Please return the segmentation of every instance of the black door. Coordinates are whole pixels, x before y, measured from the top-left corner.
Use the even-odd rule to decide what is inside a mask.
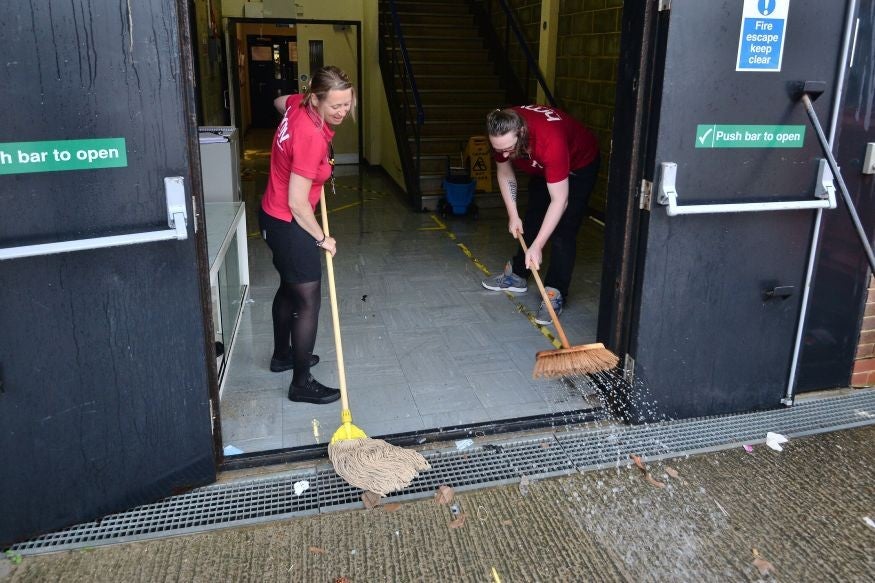
[[[817,254],[818,258],[803,338],[796,390],[802,392],[849,385],[858,343],[865,347],[875,343],[875,332],[865,330],[861,336],[859,331],[867,300],[870,274],[867,259],[842,200],[839,196],[837,211],[823,214]],[[850,48],[845,64],[846,83],[836,131],[834,153],[864,228],[871,238],[875,230],[875,181],[869,169],[862,168],[867,145],[874,140],[870,113],[875,105],[875,0],[859,0],[856,13],[852,17],[852,33],[849,38]]]
[[[785,393],[797,327],[814,216],[814,210],[776,210],[761,212],[717,212],[671,216],[660,191],[676,192],[675,203],[688,212],[691,205],[790,202],[823,203],[818,197],[819,146],[801,104],[790,97],[791,86],[801,80],[827,81],[828,90],[815,104],[822,120],[831,112],[846,8],[844,2],[825,3],[814,0],[739,1],[714,4],[691,0],[674,0],[657,15],[650,58],[656,71],[653,109],[644,113],[648,138],[643,157],[643,176],[652,187],[650,208],[641,212],[632,306],[627,312],[629,368],[637,382],[627,410],[632,420],[691,417],[779,406]],[[675,191],[670,183],[672,170],[676,170]]]
[[[92,0],[88,2],[45,2],[5,3],[0,11],[0,49],[5,56],[0,76],[5,102],[0,112],[0,346],[0,447],[7,461],[0,475],[0,545],[155,500],[215,480],[215,471],[202,281],[198,268],[200,237],[194,230],[192,164],[198,164],[194,97],[185,81],[192,78],[185,0],[142,0],[135,3]],[[69,241],[83,241],[81,250],[69,250]],[[115,246],[124,239],[147,241]]]
[[[296,55],[296,45],[294,39],[287,37],[274,37],[250,35],[247,39],[248,53],[249,79],[252,119],[252,126],[275,128],[280,118],[273,105],[273,100],[278,96],[297,92],[297,60],[292,60]]]

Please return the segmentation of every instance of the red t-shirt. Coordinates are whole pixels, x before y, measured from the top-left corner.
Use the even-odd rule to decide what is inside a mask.
[[[534,175],[545,177],[547,183],[560,182],[569,176],[570,171],[582,168],[593,162],[598,154],[598,145],[596,136],[587,128],[568,114],[558,109],[539,105],[526,105],[512,108],[526,121],[529,132],[529,141],[530,157],[510,160],[515,169]],[[497,153],[494,158],[498,162],[504,162],[509,160]]]
[[[322,185],[328,180],[331,174],[331,167],[328,161],[329,145],[334,133],[328,124],[311,114],[309,109],[300,107],[303,96],[300,94],[290,95],[286,102],[286,111],[275,134],[271,151],[270,176],[262,201],[262,207],[267,214],[278,219],[291,222],[293,218],[289,204],[288,188],[291,173],[313,180],[308,199],[314,210],[320,199]]]

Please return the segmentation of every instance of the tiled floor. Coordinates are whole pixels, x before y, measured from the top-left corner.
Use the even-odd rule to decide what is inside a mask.
[[[413,213],[399,188],[381,171],[355,166],[339,167],[337,195],[328,197],[330,227],[339,244],[334,262],[347,383],[354,423],[373,436],[590,408],[590,388],[559,381],[531,380],[536,351],[554,348],[524,311],[535,312],[541,300],[533,281],[526,294],[512,295],[484,290],[479,283],[485,275],[465,250],[493,271],[500,269],[516,248],[506,229],[506,214],[503,208],[481,208],[479,219],[464,215],[443,221],[429,213]],[[258,235],[256,212],[265,183],[268,160],[266,148],[249,147],[242,163],[248,222],[251,289],[227,372],[221,403],[223,443],[250,452],[325,443],[340,424],[340,404],[316,405],[289,402],[286,396],[292,372],[272,373],[267,369],[272,349],[271,304],[278,282],[268,249]],[[589,219],[582,229],[572,295],[560,319],[573,346],[592,340],[595,336],[603,229]],[[323,359],[311,372],[324,384],[337,387],[338,377],[327,284],[323,279],[323,304],[315,352]],[[268,144],[270,136],[254,136],[247,141]]]

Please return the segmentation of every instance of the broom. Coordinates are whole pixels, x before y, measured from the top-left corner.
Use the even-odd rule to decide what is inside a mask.
[[[383,440],[368,438],[366,434],[352,423],[352,415],[349,407],[340,332],[338,306],[334,279],[333,258],[330,252],[326,252],[326,259],[331,309],[337,360],[342,409],[340,426],[332,437],[328,447],[328,454],[337,474],[353,486],[384,496],[388,493],[401,489],[409,485],[419,472],[431,468],[421,453],[394,446]],[[329,234],[324,187],[320,198],[322,225],[325,236]]]
[[[619,363],[619,358],[609,350],[601,343],[595,343],[576,346],[571,346],[565,334],[542,282],[537,269],[531,268],[532,272],[544,302],[551,316],[557,332],[561,340],[562,348],[537,352],[535,366],[533,372],[533,378],[558,378],[563,376],[580,375],[587,375],[612,369]],[[521,233],[517,233],[517,237],[525,254],[528,250]]]

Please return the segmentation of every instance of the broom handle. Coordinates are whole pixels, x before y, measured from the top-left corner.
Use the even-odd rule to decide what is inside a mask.
[[[339,384],[342,408],[343,411],[349,411],[349,406],[347,392],[339,319],[338,306],[336,294],[332,253],[325,251],[326,260],[333,328],[337,357],[337,361]],[[325,236],[329,237],[329,232],[325,191],[323,186],[321,193],[320,200],[320,207],[322,227]]]
[[[550,300],[545,289],[537,269],[533,268],[530,270],[533,274],[539,290],[542,296],[544,303],[550,314],[563,347],[567,349],[571,347],[569,342],[561,325]],[[527,253],[528,249],[521,233],[517,233],[517,237],[525,253]]]

